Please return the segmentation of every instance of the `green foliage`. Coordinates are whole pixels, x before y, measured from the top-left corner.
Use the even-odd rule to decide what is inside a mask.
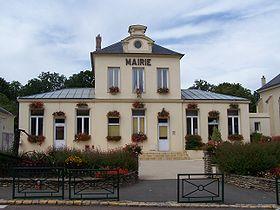
[[[220,130],[216,127],[215,128],[214,126],[212,135],[210,139],[214,141],[222,141],[221,134]]]
[[[68,78],[65,82],[65,86],[66,88],[81,87],[94,87],[94,76],[92,71],[86,70],[85,71],[81,71],[77,74],[74,74]]]
[[[262,137],[262,133],[255,132],[250,135],[251,142],[260,142]]]
[[[214,160],[218,165],[221,170],[227,173],[243,175],[252,175],[256,176],[279,166],[280,162],[280,142],[257,143],[245,144],[231,144],[227,142],[219,146],[215,153]]]
[[[185,149],[188,150],[188,149],[190,150],[194,150],[201,149],[203,145],[201,136],[197,135],[186,135],[185,138],[186,142],[185,143]]]
[[[190,89],[198,89],[206,91],[212,91],[215,86],[211,84],[204,80],[195,80],[194,84],[191,88],[190,86]]]

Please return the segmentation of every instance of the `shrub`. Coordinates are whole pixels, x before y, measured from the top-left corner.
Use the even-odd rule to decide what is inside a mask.
[[[237,144],[223,143],[218,147],[214,156],[214,160],[218,165],[221,170],[227,173],[237,174],[242,175],[258,175],[263,172],[265,172],[277,167],[280,163],[280,142],[267,142],[269,143],[257,144],[259,143],[243,144]]]
[[[229,135],[228,138],[231,142],[240,142],[244,139],[242,135],[238,134],[231,134],[233,135]]]
[[[263,133],[254,132],[250,135],[251,141],[252,142],[260,142],[263,135],[261,134]]]
[[[186,135],[185,138],[186,142],[185,143],[185,148],[187,151],[187,149],[191,150],[195,149],[193,150],[201,149],[201,148],[203,145],[201,136],[197,135]]]

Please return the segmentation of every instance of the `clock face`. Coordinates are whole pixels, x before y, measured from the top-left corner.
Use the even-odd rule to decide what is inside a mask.
[[[142,44],[141,41],[138,40],[134,42],[135,49],[136,48],[138,49],[141,48]]]

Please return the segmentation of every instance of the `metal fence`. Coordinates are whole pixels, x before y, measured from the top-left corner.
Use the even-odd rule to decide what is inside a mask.
[[[280,205],[280,177],[277,177],[276,180],[276,199],[277,205]]]
[[[83,169],[68,169],[69,179],[69,199],[102,199],[119,200],[119,170],[105,170]]]
[[[12,169],[13,179],[13,188],[12,195],[13,199],[16,198],[57,198],[64,199],[64,168],[42,167],[16,167]]]
[[[177,203],[199,203],[220,202],[224,202],[224,174],[177,174]]]

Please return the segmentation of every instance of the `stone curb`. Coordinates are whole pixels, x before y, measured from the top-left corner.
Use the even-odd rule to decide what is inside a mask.
[[[177,203],[172,201],[170,202],[144,202],[122,201],[104,201],[82,200],[17,200],[19,199],[13,200],[4,200],[0,200],[0,205],[60,205],[83,206],[92,206],[96,205],[103,206],[116,206],[139,207],[159,207],[178,208],[182,207],[187,208],[191,208],[195,207],[200,208],[240,208],[253,209],[251,208],[258,209],[276,209],[280,207],[274,204],[219,204],[207,203],[203,204],[191,203]]]

